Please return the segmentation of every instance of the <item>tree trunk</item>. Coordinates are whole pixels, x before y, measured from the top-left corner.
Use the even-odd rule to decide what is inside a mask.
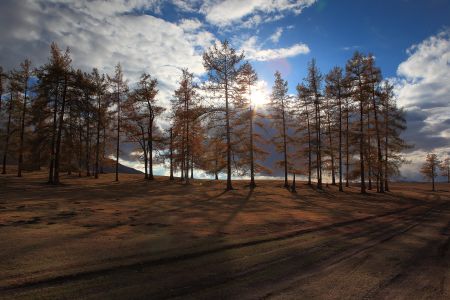
[[[359,100],[360,104],[360,179],[361,183],[360,184],[361,193],[366,193],[365,179],[364,156],[364,125],[363,114],[364,116],[363,107],[363,102],[362,95],[360,95],[361,99]]]
[[[387,98],[386,100],[386,104],[385,111],[386,109],[385,116],[385,162],[384,160],[385,166],[384,165],[385,169],[384,175],[385,183],[384,185],[385,191],[389,191],[389,180],[388,163],[388,159],[389,143],[388,145],[389,139],[388,140],[389,132],[389,103]]]
[[[55,154],[55,163],[54,178],[53,183],[55,184],[59,184],[59,177],[60,157],[60,153],[61,139],[63,127],[65,108],[66,98],[68,79],[68,75],[66,74],[65,76],[61,107],[61,111],[60,111],[58,128],[56,145]]]
[[[117,83],[117,132],[116,151],[116,155],[115,174],[115,181],[118,182],[119,180],[119,174],[118,176],[119,170],[119,164],[120,144],[120,127],[121,119],[120,112],[121,114],[120,99],[120,90],[119,83]]]
[[[315,94],[315,107],[316,129],[316,148],[317,178],[317,187],[318,189],[322,189],[322,179],[321,170],[322,166],[321,161],[321,126],[320,109],[318,96],[319,95]]]
[[[86,159],[85,163],[86,169],[86,174],[89,178],[90,174],[90,139],[91,141],[90,132],[90,115],[88,101],[88,97],[86,97],[87,114],[86,119],[86,142],[85,140],[86,146]]]
[[[335,172],[335,161],[333,147],[332,136],[331,127],[331,123],[330,114],[328,110],[327,115],[328,129],[329,143],[329,147],[331,162],[331,169],[332,185],[336,185]]]
[[[346,187],[349,187],[349,110],[348,99],[346,99]]]
[[[339,86],[338,96],[339,116],[339,143],[338,147],[339,151],[338,156],[339,154],[339,191],[342,192],[343,190],[343,185],[342,158],[342,102],[340,92],[340,88]]]
[[[153,123],[154,121],[153,116],[152,116],[149,122],[148,135],[148,152],[149,170],[148,179],[150,180],[154,180],[153,169]]]
[[[57,80],[57,85],[55,89],[55,95],[53,111],[53,120],[52,131],[51,150],[49,172],[48,184],[49,183],[53,183],[54,181],[54,175],[55,153],[55,147],[57,131],[57,118],[58,104],[58,100],[59,80]]]
[[[370,110],[368,106],[367,113],[367,142],[368,140],[367,149],[367,157],[366,157],[368,169],[368,190],[372,190],[372,165],[371,152],[372,154],[371,147],[371,141],[370,122]]]
[[[174,180],[173,163],[173,128],[170,128],[170,175],[169,179],[172,180]]]
[[[252,189],[256,187],[254,175],[255,172],[254,167],[254,154],[253,135],[253,118],[254,114],[253,109],[250,104],[250,150],[250,174],[251,178],[250,183],[250,188],[252,188]],[[249,90],[250,92],[250,88],[249,86]]]
[[[288,171],[287,152],[287,148],[286,129],[285,114],[284,99],[282,99],[282,128],[283,144],[284,164],[284,175],[285,179],[284,182],[284,186],[285,188],[289,188],[288,177]]]
[[[101,97],[102,96],[98,95],[97,116],[97,122],[96,141],[96,145],[95,160],[95,164],[94,179],[98,179],[99,169],[99,165],[100,145],[100,140],[101,120]]]
[[[27,83],[28,79],[27,77],[25,81],[24,94],[24,98],[22,112],[21,122],[20,139],[19,153],[18,164],[18,172],[17,177],[22,177],[23,159],[24,136],[25,126],[26,109],[27,101],[27,93],[28,87]]]
[[[231,179],[231,138],[229,114],[229,105],[228,84],[228,80],[227,75],[226,75],[225,76],[225,100],[226,108],[225,106],[226,127],[226,131],[227,153],[227,183],[226,190],[231,190],[233,189]],[[225,74],[226,74],[227,74],[227,70],[225,70]],[[226,61],[225,64],[226,66]]]
[[[311,133],[310,122],[309,111],[307,103],[305,103],[306,117],[307,121],[307,125],[308,145],[308,185],[311,185],[312,169],[312,156]]]
[[[2,174],[6,174],[6,164],[8,152],[9,143],[10,135],[10,129],[12,112],[13,104],[13,94],[11,91],[10,96],[10,102],[8,108],[8,118],[6,135],[5,146],[3,155],[3,159]]]

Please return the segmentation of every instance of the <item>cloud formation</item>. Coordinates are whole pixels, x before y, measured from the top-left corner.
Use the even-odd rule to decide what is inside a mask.
[[[403,137],[415,146],[414,150],[406,155],[411,160],[413,164],[404,168],[405,175],[413,176],[407,172],[415,170],[417,178],[417,171],[425,158],[427,152],[434,152],[443,157],[450,154],[450,107],[450,30],[446,30],[428,38],[422,42],[409,48],[407,52],[410,57],[399,65],[397,72],[398,76],[395,80],[397,97],[399,105],[405,109],[408,128]]]
[[[203,3],[200,8],[200,12],[204,14],[207,21],[212,24],[220,26],[227,26],[237,23],[244,22],[257,16],[260,22],[266,22],[278,19],[289,13],[299,14],[305,8],[310,6],[316,2],[316,0],[249,0],[245,1],[237,0],[227,0],[223,1],[217,0],[210,0]]]
[[[300,43],[295,44],[289,47],[284,48],[268,49],[262,49],[261,46],[257,42],[257,38],[253,36],[248,39],[242,43],[241,48],[245,53],[247,58],[251,60],[258,61],[266,61],[296,56],[302,54],[308,54],[310,51],[309,47],[306,44]]]

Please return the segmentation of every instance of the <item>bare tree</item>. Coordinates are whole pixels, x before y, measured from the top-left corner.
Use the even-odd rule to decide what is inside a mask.
[[[437,176],[437,169],[439,166],[440,162],[436,154],[432,153],[428,153],[425,161],[421,168],[420,172],[422,173],[424,177],[431,180],[432,184],[432,191],[435,191],[435,179]]]

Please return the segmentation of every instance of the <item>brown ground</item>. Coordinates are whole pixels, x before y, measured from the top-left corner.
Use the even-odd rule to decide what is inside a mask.
[[[440,192],[431,193],[427,184],[392,184],[392,193],[359,195],[356,187],[340,194],[334,186],[319,192],[300,183],[297,194],[291,194],[276,181],[261,181],[253,193],[245,186],[246,182],[234,182],[236,190],[224,193],[224,182],[196,181],[188,186],[162,178],[154,182],[145,182],[140,175],[121,175],[121,183],[112,183],[113,175],[103,175],[100,180],[63,177],[64,185],[55,187],[44,184],[45,173],[25,173],[25,178],[17,178],[12,175],[0,175],[0,298],[11,299],[19,298],[148,299],[175,298],[210,299],[257,299],[261,298],[288,299],[359,299],[363,298],[390,299],[450,299],[450,185],[439,184]]]

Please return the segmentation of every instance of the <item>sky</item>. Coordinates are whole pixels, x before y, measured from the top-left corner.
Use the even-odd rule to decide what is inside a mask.
[[[93,0],[89,1],[51,0],[1,0],[0,5],[0,65],[8,69],[16,67],[26,58],[30,58],[35,66],[45,63],[48,57],[50,43],[55,40],[61,48],[70,47],[74,66],[87,71],[94,67],[111,74],[114,67],[120,61],[130,83],[135,82],[141,73],[147,72],[158,78],[160,85],[159,100],[167,105],[180,77],[180,68],[187,68],[198,77],[204,76],[201,53],[218,40],[228,39],[233,47],[243,52],[258,72],[259,80],[255,93],[261,103],[267,100],[273,81],[273,74],[277,69],[288,82],[291,93],[295,93],[295,86],[305,78],[308,61],[315,58],[321,71],[326,74],[333,66],[344,66],[355,50],[375,55],[377,64],[382,70],[384,77],[394,83],[398,102],[405,110],[408,128],[403,137],[414,146],[405,156],[412,162],[401,169],[404,177],[418,180],[418,170],[427,152],[435,152],[443,157],[450,153],[450,0],[444,0],[276,0],[207,0],[203,1],[161,0]]]

